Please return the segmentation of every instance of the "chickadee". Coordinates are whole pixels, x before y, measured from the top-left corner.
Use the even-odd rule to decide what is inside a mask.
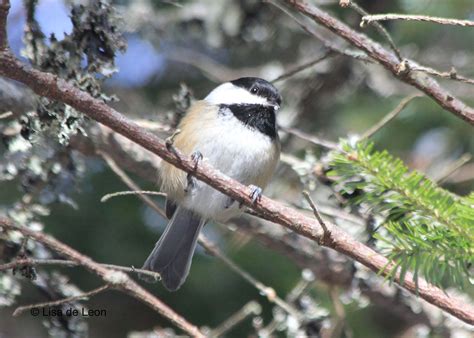
[[[212,166],[241,183],[252,186],[252,197],[257,198],[269,181],[276,167],[280,154],[280,148],[275,115],[281,105],[281,96],[273,85],[263,79],[252,77],[245,77],[218,85],[204,100],[196,101],[190,108],[178,126],[180,133],[175,137],[173,145],[186,155],[190,155],[197,161],[204,157]],[[184,282],[189,272],[192,258],[200,230],[208,220],[224,222],[242,212],[239,203],[204,183],[194,179],[183,171],[167,163],[163,163],[161,171],[162,191],[167,193],[166,214],[170,220],[164,232],[142,268],[160,273],[165,288],[171,291],[177,290]]]

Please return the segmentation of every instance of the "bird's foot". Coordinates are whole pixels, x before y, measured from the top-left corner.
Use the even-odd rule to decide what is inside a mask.
[[[203,158],[203,156],[202,154],[198,149],[191,154],[191,160],[193,160],[195,164],[194,170],[195,169],[196,169],[199,163]]]
[[[263,190],[259,187],[258,186],[250,185],[249,187],[251,190],[250,196],[252,199],[252,204],[254,204],[261,199]]]
[[[174,145],[173,147],[174,141],[176,136],[181,133],[181,131],[180,129],[176,129],[173,133],[172,135],[165,139],[165,145],[167,149],[167,150],[171,151],[174,150]]]
[[[187,185],[185,189],[186,194],[187,193],[195,188],[197,184],[196,179],[191,175],[193,174],[189,173],[187,175]],[[197,150],[198,151],[194,151],[191,155],[191,160],[194,161],[194,170],[196,170],[199,163],[203,158],[203,156],[201,152]]]

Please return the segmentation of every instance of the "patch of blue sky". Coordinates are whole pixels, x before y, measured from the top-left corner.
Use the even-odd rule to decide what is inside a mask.
[[[158,79],[164,72],[166,65],[166,60],[165,56],[157,51],[153,45],[149,42],[140,38],[138,35],[127,35],[127,41],[128,45],[127,50],[124,54],[117,54],[116,63],[119,71],[113,75],[109,82],[109,84],[131,87],[141,86],[154,79]]]
[[[69,10],[62,1],[54,0],[40,0],[37,6],[35,18],[38,22],[43,32],[48,39],[53,32],[58,39],[62,39],[65,33],[70,33],[72,30],[72,24],[69,17]],[[24,5],[22,0],[12,0],[8,24],[8,35],[11,48],[15,54],[19,56],[21,51],[24,47],[23,40],[24,30],[26,19],[26,15]]]

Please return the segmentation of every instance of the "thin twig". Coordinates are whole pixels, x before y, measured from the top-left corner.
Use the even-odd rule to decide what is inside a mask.
[[[1,114],[0,115],[0,120],[3,119],[9,118],[9,117],[13,116],[13,113],[9,111]]]
[[[50,248],[59,254],[77,263],[102,278],[105,282],[122,291],[136,298],[167,318],[178,327],[192,336],[200,337],[204,337],[200,330],[194,325],[189,322],[160,300],[151,294],[135,282],[125,273],[104,267],[91,259],[52,237],[44,233],[32,230],[24,226],[14,224],[10,219],[4,218],[0,218],[0,227],[12,231],[18,231],[25,236],[28,236],[37,241]]]
[[[10,78],[26,85],[39,95],[65,103],[145,148],[178,168],[192,175],[217,190],[255,210],[264,218],[273,221],[319,243],[324,234],[318,222],[287,206],[263,196],[258,203],[252,203],[249,187],[242,184],[220,172],[204,161],[196,169],[194,161],[176,149],[170,151],[159,137],[141,128],[102,101],[97,99],[75,87],[70,83],[51,74],[27,67],[12,54],[5,50],[0,53],[0,75]],[[299,11],[330,28],[357,47],[362,49],[381,64],[396,74],[399,64],[394,55],[364,35],[354,31],[339,21],[315,7],[299,0],[285,0]],[[332,232],[331,240],[323,244],[345,255],[354,259],[376,272],[387,275],[393,266],[385,257],[352,237],[332,224],[328,223]],[[416,284],[413,273],[406,272],[402,287],[455,316],[469,323],[474,323],[474,308],[454,297],[449,297],[440,289],[428,283],[419,276]],[[442,106],[454,114],[474,124],[474,109],[452,96],[448,100],[446,91],[433,80],[425,76],[423,80],[410,73],[399,75],[400,79],[417,87],[429,95]],[[127,279],[123,287],[129,293],[145,302],[156,310],[170,318],[180,327],[197,335],[203,336],[199,330],[160,301],[141,288],[124,274]],[[108,275],[110,271],[100,266],[88,264],[88,268],[102,276]],[[70,254],[74,253],[83,263],[91,263],[81,258],[75,250],[68,248]],[[0,10],[0,32],[5,21]],[[393,280],[397,283],[402,283],[398,274]],[[0,33],[0,46],[4,43]],[[132,286],[140,288],[133,291]],[[37,236],[41,234],[30,232]],[[120,272],[113,271],[114,275]]]
[[[384,20],[394,20],[398,19],[407,20],[416,20],[421,17],[423,18],[439,20],[444,22],[439,22],[432,20],[418,20],[419,21],[431,21],[439,23],[448,24],[464,23],[468,22],[470,25],[474,24],[474,21],[438,18],[428,16],[408,15],[390,14],[370,15],[361,8],[355,3],[353,1],[341,0],[341,7],[342,6],[348,6],[355,9],[363,16],[360,24],[362,28],[368,24],[373,24],[376,28],[380,30],[382,34],[386,36],[389,41],[392,48],[396,54],[400,61],[402,61],[399,51],[395,46],[389,34],[381,24],[377,21]],[[415,71],[420,71],[435,76],[455,80],[469,84],[474,84],[474,80],[457,74],[457,70],[453,67],[449,72],[441,72],[432,68],[428,67],[410,64],[410,70]],[[384,16],[394,16],[393,18],[381,19],[376,19]],[[463,26],[470,26],[465,24],[460,24]],[[406,19],[411,18],[413,19]]]
[[[234,70],[214,60],[209,56],[188,48],[174,48],[167,52],[166,56],[170,59],[178,62],[191,65],[202,71],[205,76],[216,83],[226,82],[242,76],[243,73],[254,74],[257,72],[257,68],[251,69],[246,69]]]
[[[337,219],[343,220],[354,224],[355,225],[364,226],[365,224],[365,220],[360,217],[353,214],[349,212],[347,212],[343,210],[328,206],[319,205],[318,211],[322,214]],[[313,210],[309,208],[303,208],[299,207],[299,209],[308,211],[313,212]]]
[[[166,219],[166,213],[151,199],[147,196],[145,194],[139,193],[142,189],[126,174],[110,156],[100,150],[98,153],[100,154],[107,164],[111,169],[122,181],[125,185],[129,187],[132,191],[137,192],[138,197],[165,219]]]
[[[361,136],[361,140],[364,140],[372,136],[381,129],[385,126],[397,116],[412,100],[418,97],[423,97],[423,94],[415,94],[408,96],[401,101],[392,111],[387,114],[378,122],[368,130]]]
[[[142,190],[138,191],[121,191],[107,194],[103,196],[100,200],[102,202],[106,202],[110,199],[116,197],[128,195],[154,195],[159,196],[166,197],[166,193],[154,191],[147,191]]]
[[[449,72],[445,72],[439,71],[430,67],[423,66],[419,65],[410,64],[410,70],[413,71],[423,72],[434,76],[446,79],[454,80],[468,84],[474,85],[474,79],[469,78],[458,74],[456,69],[453,66]]]
[[[283,6],[276,2],[272,0],[264,0],[267,2],[276,7],[284,13],[291,18],[305,31],[310,35],[315,37],[322,42],[324,47],[338,54],[346,56],[369,63],[375,62],[365,54],[361,53],[360,52],[342,48],[332,42],[324,37],[318,32],[308,25],[303,22],[291,13]]]
[[[288,302],[293,303],[299,298],[306,292],[309,290],[315,280],[315,276],[313,272],[308,269],[306,269],[301,272],[302,277],[299,281],[287,296],[286,299]]]
[[[441,183],[443,182],[450,176],[460,168],[470,161],[473,157],[471,154],[467,153],[465,154],[464,154],[458,159],[449,165],[448,166],[445,170],[433,179],[434,182]]]
[[[379,22],[377,21],[397,20],[414,21],[418,21],[435,23],[445,25],[453,25],[467,27],[474,27],[474,21],[468,20],[462,20],[458,19],[437,17],[422,15],[416,15],[396,14],[388,13],[390,14],[385,14],[367,15],[363,16],[361,21],[361,25],[364,25]]]
[[[302,270],[302,277],[295,286],[285,298],[287,302],[291,304],[295,302],[299,298],[310,288],[314,281],[315,277],[312,271],[308,270]],[[271,322],[265,327],[261,331],[263,332],[262,336],[267,337],[271,337],[272,333],[277,329],[280,323],[274,316]]]
[[[302,315],[298,310],[278,296],[273,288],[266,286],[240,267],[219,250],[214,244],[204,237],[205,236],[200,235],[199,240],[200,244],[211,254],[215,256],[221,260],[226,265],[248,282],[258,289],[262,294],[266,296],[269,301],[279,306],[289,314],[297,319],[301,319]]]
[[[38,308],[38,309],[46,307],[51,307],[74,301],[83,299],[88,298],[108,289],[112,286],[106,283],[105,285],[87,292],[74,296],[54,301],[39,303],[23,306],[18,307],[13,313],[14,317],[18,316],[24,312],[31,309]]]
[[[226,332],[230,331],[234,327],[244,320],[250,315],[259,315],[261,312],[261,307],[259,303],[255,301],[250,301],[241,308],[240,310],[233,314],[222,323],[214,329],[209,332],[209,337],[223,337]]]
[[[334,142],[317,137],[304,132],[294,128],[286,127],[281,127],[280,125],[280,129],[285,132],[289,133],[300,138],[304,140],[312,143],[329,149],[334,150],[338,149],[338,144]]]
[[[322,218],[316,206],[309,193],[310,192],[304,191],[302,193],[305,198],[311,207],[313,211],[314,215],[318,221],[318,222],[323,229],[324,233],[325,237],[326,236],[330,235],[330,231],[329,231],[327,226],[325,222]]]
[[[279,81],[285,80],[293,76],[298,73],[311,67],[326,59],[331,57],[334,56],[334,52],[330,50],[319,56],[313,60],[296,67],[293,69],[279,76],[271,81],[269,82],[275,83]]]
[[[396,45],[395,44],[391,36],[388,32],[380,23],[376,22],[373,23],[374,26],[379,32],[388,42],[390,46],[390,47],[397,57],[399,61],[402,61],[403,57],[401,55],[400,51]],[[368,12],[353,1],[347,0],[341,0],[340,3],[341,7],[349,7],[356,11],[356,12],[364,17],[368,16],[369,14]],[[364,21],[361,22],[361,27],[365,26],[362,24]]]
[[[39,259],[23,258],[19,258],[11,262],[0,265],[0,271],[3,271],[23,266],[51,265],[69,267],[75,267],[82,266],[76,262],[71,260],[51,259]],[[147,270],[135,268],[136,267],[129,267],[110,264],[98,263],[101,266],[115,270],[122,271],[130,273],[139,274],[145,274],[154,278],[157,280],[161,278],[159,273]]]
[[[334,322],[329,329],[328,338],[336,338],[340,337],[343,332],[345,324],[346,319],[346,315],[345,311],[344,306],[339,298],[339,294],[337,286],[329,286],[329,292],[330,298],[334,308],[336,317]]]
[[[396,77],[402,81],[419,89],[429,96],[442,107],[456,116],[474,125],[474,109],[453,95],[443,88],[433,79],[426,75],[421,75],[417,72],[410,72],[410,66],[416,62],[406,59],[400,62],[396,55],[365,35],[352,29],[342,22],[315,6],[305,1],[299,0],[284,0],[296,10],[302,14],[310,18],[315,22],[322,25],[347,41],[352,45],[364,52],[371,58],[388,70]],[[400,71],[402,65],[409,65],[404,69],[407,71]]]

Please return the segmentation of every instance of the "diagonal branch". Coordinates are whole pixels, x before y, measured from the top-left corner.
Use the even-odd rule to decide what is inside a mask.
[[[232,270],[241,276],[245,280],[251,284],[260,291],[261,294],[266,296],[269,301],[276,304],[296,318],[300,318],[301,317],[297,309],[295,309],[292,305],[287,303],[277,295],[274,289],[263,284],[235,263],[223,253],[218,248],[215,244],[208,240],[208,238],[201,233],[198,239],[199,243],[211,254],[220,260]],[[136,192],[140,192],[140,187],[125,173],[115,161],[106,154],[102,152],[99,152],[113,172],[121,179],[123,183]],[[166,219],[165,212],[152,200],[147,196],[143,194],[138,194],[139,198],[160,215]]]
[[[196,169],[194,161],[183,156],[179,150],[168,151],[163,141],[153,134],[143,129],[101,101],[94,98],[54,75],[27,68],[8,52],[0,52],[0,74],[24,83],[39,95],[63,102],[71,106],[126,137],[159,156],[166,161],[187,172],[216,189],[255,210],[262,218],[275,222],[352,258],[378,273],[382,270],[381,274],[385,275],[393,267],[386,258],[363,244],[355,240],[341,230],[328,223],[326,225],[331,235],[323,237],[323,232],[318,222],[314,219],[304,215],[280,203],[264,197],[256,204],[252,204],[249,188],[230,178],[210,166],[204,159]],[[474,323],[474,309],[459,301],[446,295],[442,290],[427,283],[420,278],[418,282],[418,291],[413,275],[407,273],[403,286],[408,290],[440,308],[469,323]],[[394,281],[401,283],[398,275]]]
[[[361,140],[369,138],[372,136],[385,126],[397,116],[410,102],[416,98],[424,96],[421,94],[415,94],[408,96],[401,101],[396,107],[373,126],[368,130],[361,135]]]
[[[326,223],[330,236],[324,236],[324,232],[317,221],[286,206],[263,196],[259,202],[252,204],[251,189],[228,177],[215,169],[204,160],[197,167],[192,159],[184,157],[179,150],[169,151],[163,141],[153,134],[143,129],[109,106],[54,75],[28,68],[17,59],[7,50],[0,50],[0,74],[20,82],[31,88],[36,94],[65,103],[117,132],[159,156],[164,160],[187,172],[221,192],[250,207],[257,212],[260,217],[272,221],[350,257],[378,273],[385,275],[393,268],[393,264],[380,254],[350,236],[330,223]],[[474,325],[474,308],[449,296],[442,290],[419,278],[417,284],[411,273],[406,273],[404,280],[403,287],[413,293],[464,321]],[[341,31],[342,36],[351,42],[354,37],[354,44],[388,67],[393,67],[396,63],[396,57],[365,36],[355,32],[348,27],[318,9],[314,12],[298,1],[288,1],[296,6],[302,6],[301,10],[310,11],[311,16],[331,26],[334,31]],[[198,329],[187,322],[162,303],[125,276],[127,281],[120,284],[125,290],[138,297],[142,297],[145,302],[168,317],[183,329],[188,329],[197,335],[201,335]],[[21,231],[34,238],[41,238],[48,245],[62,249],[70,259],[78,260],[92,271],[106,278],[111,271],[96,264],[89,258],[83,255],[46,235],[37,233],[22,227]],[[422,83],[418,83],[419,78],[407,73],[406,78],[409,83],[422,87],[424,91],[437,93],[443,95],[444,91],[434,80],[429,79]],[[458,108],[464,103],[452,98],[448,106],[459,116]],[[19,229],[8,222],[2,222],[3,227]],[[474,112],[469,108],[471,112],[462,111],[465,117],[472,113],[472,122],[474,122]],[[400,279],[398,274],[393,280],[400,285]],[[0,11],[0,24],[5,21]],[[0,46],[6,43],[0,40]]]
[[[365,35],[354,30],[342,22],[316,7],[300,0],[286,0],[287,3],[304,15],[307,16],[344,39],[354,46],[361,50],[388,70],[398,79],[419,89],[429,96],[442,107],[456,116],[474,125],[474,109],[455,97],[443,88],[432,78],[420,72],[412,72],[410,68],[414,68],[418,65],[414,61],[405,59],[400,63],[395,55]]]

